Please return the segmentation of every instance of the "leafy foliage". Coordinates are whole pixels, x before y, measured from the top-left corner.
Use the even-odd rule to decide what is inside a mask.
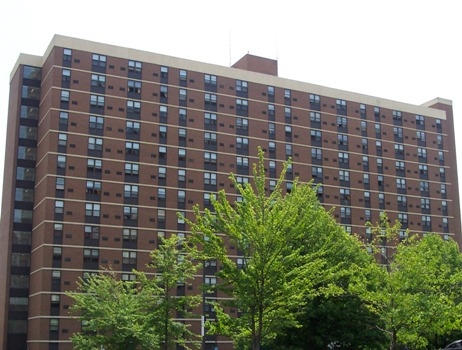
[[[177,314],[192,316],[189,310],[200,304],[200,297],[196,295],[175,296],[178,285],[187,285],[197,269],[191,257],[194,249],[186,251],[176,235],[172,235],[170,238],[162,240],[162,244],[151,254],[152,262],[149,266],[156,269],[155,277],[151,278],[144,272],[135,271],[136,281],[120,281],[113,271],[105,271],[78,282],[78,291],[67,294],[75,301],[70,310],[82,321],[82,332],[74,334],[71,338],[76,350],[98,349],[102,346],[108,350],[153,349],[175,349],[177,344],[187,349],[196,346],[195,337],[189,329],[188,325],[177,320]]]
[[[267,196],[263,152],[259,148],[259,163],[253,165],[253,185],[240,185],[232,174],[231,179],[243,200],[232,204],[228,201],[226,193],[222,190],[212,201],[214,212],[207,210],[200,212],[199,207],[195,207],[195,222],[188,222],[199,243],[203,245],[203,259],[218,259],[221,267],[217,274],[220,282],[215,288],[227,294],[231,300],[216,305],[217,321],[208,324],[211,332],[232,337],[237,348],[261,349],[262,344],[267,344],[279,333],[291,327],[299,327],[300,323],[298,317],[309,299],[321,295],[335,295],[343,293],[342,287],[332,282],[344,273],[343,262],[330,266],[324,258],[329,254],[330,244],[319,238],[328,230],[339,227],[321,205],[311,184],[301,184],[294,180],[292,191],[283,194],[282,187],[287,163],[279,179],[275,189]],[[237,253],[228,251],[227,246],[232,246],[236,248],[239,260],[234,256]],[[227,311],[238,310],[238,317],[234,317]]]

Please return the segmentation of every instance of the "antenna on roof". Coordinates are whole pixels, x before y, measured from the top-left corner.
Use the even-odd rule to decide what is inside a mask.
[[[231,53],[232,47],[231,30],[230,28],[229,30],[229,65],[231,68],[232,62]]]

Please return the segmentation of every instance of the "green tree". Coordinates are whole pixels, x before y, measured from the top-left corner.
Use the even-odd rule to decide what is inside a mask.
[[[189,329],[189,325],[177,319],[191,315],[191,310],[200,303],[200,297],[196,295],[176,295],[179,286],[188,286],[198,267],[193,263],[194,247],[184,244],[176,234],[167,239],[162,239],[158,249],[151,253],[152,262],[148,266],[156,270],[151,274],[132,270],[137,278],[133,281],[120,281],[114,271],[104,271],[78,282],[78,292],[67,293],[74,301],[71,310],[82,323],[82,331],[73,335],[71,338],[76,350],[100,349],[101,345],[108,350],[161,349],[166,350],[175,349],[177,344],[187,349],[194,348],[197,342],[196,338]]]
[[[151,292],[144,288],[136,281],[124,281],[118,280],[116,274],[112,271],[103,271],[95,275],[91,275],[88,279],[79,279],[78,284],[78,291],[67,294],[75,301],[70,309],[82,323],[82,331],[72,335],[71,340],[76,350],[99,349],[103,347],[108,350],[133,350],[138,348],[149,349],[157,349],[159,342],[159,336],[148,320],[147,316],[150,311],[146,306],[151,304]]]
[[[366,250],[356,235],[348,234],[343,227],[339,225],[331,215],[323,215],[315,214],[317,218],[311,229],[305,231],[302,240],[297,243],[303,247],[301,253],[310,256],[314,253],[322,251],[325,268],[333,272],[326,278],[317,280],[313,286],[317,290],[322,290],[327,287],[334,285],[338,291],[334,295],[321,293],[313,298],[308,296],[298,317],[299,326],[289,328],[280,333],[269,349],[282,349],[290,346],[294,349],[326,349],[333,341],[344,349],[383,349],[387,339],[383,335],[378,328],[381,322],[380,318],[365,306],[361,298],[356,292],[355,282],[362,280],[361,284],[364,288],[373,289],[377,283],[375,279],[377,266],[373,257]]]
[[[460,329],[461,325],[462,259],[458,246],[453,240],[446,241],[436,234],[428,234],[421,238],[416,235],[398,244],[394,253],[384,259],[387,263],[382,269],[378,270],[377,278],[379,282],[377,289],[368,291],[362,295],[370,306],[382,319],[385,325],[384,331],[389,337],[391,350],[398,349],[401,343],[416,349],[424,349],[436,338]],[[383,216],[380,224],[376,226],[374,231],[380,242],[380,255],[384,254],[384,240],[396,239],[396,234],[400,228],[398,222],[390,227],[387,217]]]
[[[274,190],[267,195],[263,151],[259,149],[259,163],[253,165],[253,184],[240,185],[233,174],[229,177],[243,200],[231,204],[222,189],[212,201],[214,212],[207,210],[201,212],[198,206],[194,206],[195,214],[195,222],[188,221],[192,231],[203,246],[203,260],[215,259],[219,261],[220,269],[217,274],[220,282],[214,287],[228,296],[230,300],[217,302],[215,309],[217,315],[216,322],[207,323],[211,332],[228,336],[234,341],[236,348],[259,350],[285,328],[298,326],[297,316],[303,308],[308,296],[327,294],[334,295],[342,291],[336,285],[328,282],[334,274],[342,271],[338,267],[330,268],[322,257],[327,253],[322,249],[305,253],[305,232],[312,230],[322,233],[326,229],[320,219],[331,215],[326,212],[317,199],[316,193],[311,184],[301,184],[295,181],[290,192],[283,193],[282,187],[287,166],[286,164]],[[323,280],[327,281],[320,290],[312,287]],[[238,317],[231,316],[229,310],[236,310]],[[234,251],[228,250],[230,246],[235,247]]]
[[[152,323],[158,325],[158,332],[162,346],[160,347],[165,350],[176,349],[177,344],[187,349],[197,346],[197,336],[191,332],[188,324],[177,319],[181,318],[194,316],[190,310],[199,305],[202,298],[198,295],[177,295],[178,287],[186,287],[194,277],[194,275],[198,269],[198,265],[194,263],[196,254],[195,247],[189,245],[176,235],[172,235],[170,238],[166,239],[161,238],[161,243],[158,248],[151,253],[152,262],[148,266],[156,271],[156,278],[148,279],[145,273],[137,273],[138,278],[144,286],[148,286],[152,291],[159,291],[156,298],[152,300],[150,310],[157,310],[150,316],[154,319]]]

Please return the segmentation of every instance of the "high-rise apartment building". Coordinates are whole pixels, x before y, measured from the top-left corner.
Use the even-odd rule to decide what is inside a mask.
[[[75,289],[78,278],[98,270],[100,266],[111,266],[124,279],[132,279],[132,268],[144,269],[149,260],[149,253],[157,247],[158,237],[172,234],[187,235],[188,229],[175,213],[180,212],[191,218],[193,203],[208,208],[211,193],[223,189],[239,198],[228,179],[229,172],[237,174],[238,181],[247,182],[260,145],[267,152],[268,190],[272,188],[285,160],[291,156],[293,162],[287,173],[285,185],[289,191],[293,178],[323,184],[318,190],[320,201],[333,210],[338,222],[367,241],[371,236],[364,224],[377,221],[382,210],[402,223],[403,231],[424,232],[433,231],[461,242],[460,216],[452,107],[450,101],[439,98],[419,106],[277,77],[277,61],[247,55],[230,68],[56,35],[44,56],[20,55],[11,76],[0,238],[0,349],[72,349],[68,337],[81,326],[68,315],[70,300],[62,293]],[[231,345],[222,339],[208,336],[205,349],[229,349]],[[198,282],[216,283],[216,266],[207,266]],[[207,303],[202,309],[207,318],[214,316]],[[201,332],[199,319],[192,322],[195,330]],[[186,288],[178,286],[178,293],[192,293]]]

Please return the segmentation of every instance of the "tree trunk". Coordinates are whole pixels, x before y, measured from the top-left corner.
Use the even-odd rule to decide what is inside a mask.
[[[392,330],[391,342],[390,346],[390,350],[397,350],[397,343],[396,330]]]

